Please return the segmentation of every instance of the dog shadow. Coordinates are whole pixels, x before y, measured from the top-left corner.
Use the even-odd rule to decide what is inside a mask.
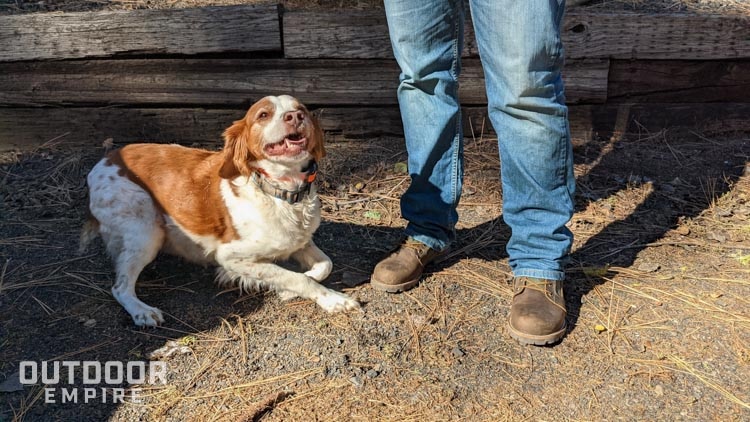
[[[76,293],[69,289],[39,287],[22,294],[0,296],[6,304],[0,313],[0,362],[6,362],[0,369],[5,380],[18,368],[11,365],[21,360],[41,362],[49,360],[120,361],[147,360],[148,353],[171,341],[178,341],[194,334],[209,331],[237,316],[250,315],[263,309],[274,292],[253,292],[242,294],[236,290],[222,290],[213,282],[214,269],[197,266],[173,257],[161,255],[141,273],[137,290],[143,301],[164,311],[168,322],[160,329],[140,329],[134,326],[130,317],[108,294],[109,285],[102,281],[84,307],[76,307]],[[615,220],[577,246],[571,256],[571,268],[612,265],[630,267],[640,252],[663,237],[683,220],[698,216],[712,205],[714,200],[728,191],[744,170],[748,147],[740,143],[707,142],[697,135],[686,132],[673,134],[667,138],[641,138],[627,135],[613,143],[610,135],[577,144],[575,148],[576,164],[589,169],[577,179],[576,211],[580,213],[591,205],[613,198],[639,184],[650,184],[653,188],[625,218]],[[366,283],[374,266],[402,236],[402,228],[324,220],[314,240],[334,261],[334,273],[323,284],[338,290]],[[499,215],[469,228],[458,229],[453,253],[433,269],[438,271],[455,265],[466,258],[492,262],[507,258],[505,247],[511,231]],[[30,420],[49,419],[51,415],[64,420],[101,420],[115,411],[119,404],[95,402],[86,405],[72,406],[60,404],[30,406],[24,416]],[[605,280],[605,276],[587,275],[582,271],[570,271],[566,284],[569,330],[577,329],[582,299]],[[87,274],[96,274],[100,280],[112,280],[112,269],[101,244],[98,240],[88,256],[73,258],[64,255],[60,259],[81,259],[66,268],[70,282]],[[8,393],[3,403],[27,403],[40,399],[40,389],[27,389],[21,392]],[[381,146],[356,142],[351,145],[359,154],[393,157],[392,151],[382,152]],[[51,309],[66,309],[65,316],[48,321],[40,318],[36,299]],[[345,174],[365,177],[366,168],[350,169],[345,164],[339,174],[332,174],[326,179],[347,181]],[[68,246],[70,233],[52,233],[50,242]],[[26,280],[17,279],[10,266],[5,280],[8,285]],[[344,277],[346,272],[357,274],[352,282]],[[346,154],[330,158],[337,162],[346,160]],[[0,416],[13,414],[14,410],[5,410]],[[78,262],[86,271],[77,272]]]

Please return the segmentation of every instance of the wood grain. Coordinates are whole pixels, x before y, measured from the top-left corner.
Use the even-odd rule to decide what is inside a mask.
[[[281,51],[281,42],[278,7],[274,5],[246,5],[238,6],[183,9],[82,12],[76,13],[40,13],[5,16],[0,16],[0,62],[11,61],[108,57],[119,55],[170,54],[191,55],[209,53]]]
[[[15,149],[30,150],[51,141],[68,146],[101,146],[105,139],[112,138],[116,146],[133,142],[175,142],[185,144],[199,143],[204,146],[218,148],[222,146],[221,132],[233,122],[244,115],[245,109],[163,108],[148,109],[86,108],[32,108],[0,109],[0,151]],[[627,122],[626,130],[636,132],[649,131],[656,132],[665,128],[688,127],[699,132],[714,134],[750,131],[750,103],[712,103],[704,104],[579,105],[570,107],[571,134],[575,143],[580,143],[596,137],[608,138],[614,132],[618,117]],[[328,134],[355,139],[376,136],[403,136],[400,114],[397,107],[324,107],[315,110]],[[465,133],[466,138],[495,135],[493,129],[487,118],[485,107],[465,107],[464,111]]]
[[[0,105],[21,107],[36,106],[150,105],[155,106],[246,106],[267,95],[290,94],[309,104],[363,106],[397,104],[396,93],[399,71],[394,60],[315,60],[253,59],[153,59],[149,60],[112,60],[10,63],[0,64]],[[606,98],[608,64],[604,61],[571,61],[564,74],[567,86],[566,93],[569,102],[603,102]],[[486,104],[486,99],[480,61],[469,58],[464,65],[460,95],[464,104]]]
[[[567,13],[563,22],[561,33],[568,58],[670,59],[697,59],[702,60],[744,58],[750,57],[750,16],[725,16],[673,14],[644,14],[576,11]],[[284,12],[284,50],[287,58],[393,58],[383,10],[350,10],[345,13],[338,12],[298,10]],[[467,31],[463,56],[476,57],[477,51],[473,35]],[[467,18],[466,28],[470,29],[472,24]]]
[[[563,41],[565,45],[568,58],[608,57],[614,59],[633,59],[676,60],[685,59],[708,60],[746,58],[750,57],[750,16],[667,14],[588,13],[581,11],[567,15],[562,28]]]
[[[608,101],[637,103],[648,102],[702,103],[709,102],[747,102],[750,97],[750,61],[683,61],[679,60],[627,61],[616,60],[611,62],[608,92]]]

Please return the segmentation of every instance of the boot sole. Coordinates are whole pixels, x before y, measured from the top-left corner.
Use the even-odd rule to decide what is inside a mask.
[[[515,330],[508,322],[508,329],[511,337],[523,345],[528,345],[543,346],[556,343],[561,340],[567,332],[567,321],[562,329],[556,332],[546,335],[532,335]]]
[[[419,278],[412,280],[410,280],[400,284],[389,284],[380,282],[374,278],[371,278],[370,285],[377,290],[382,291],[389,293],[400,293],[409,290],[414,287],[419,283]]]

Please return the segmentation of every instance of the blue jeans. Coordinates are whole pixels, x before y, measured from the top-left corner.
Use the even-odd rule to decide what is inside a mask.
[[[564,268],[572,243],[572,234],[565,226],[572,216],[574,205],[573,196],[575,187],[572,152],[562,78],[563,49],[560,39],[560,24],[564,10],[564,0],[471,0],[472,19],[485,75],[489,117],[498,135],[503,193],[503,218],[513,231],[507,245],[510,265],[515,275],[558,280],[564,279]],[[408,221],[406,234],[436,250],[444,250],[454,239],[463,173],[463,138],[458,88],[463,42],[464,9],[462,0],[384,0],[393,50],[401,71],[398,96],[404,127],[411,184],[401,199],[402,216]]]

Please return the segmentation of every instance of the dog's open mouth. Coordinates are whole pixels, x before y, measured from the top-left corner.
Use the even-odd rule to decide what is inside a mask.
[[[293,156],[298,154],[305,150],[306,150],[308,139],[300,134],[298,133],[293,133],[287,135],[284,139],[277,143],[266,145],[264,149],[266,154],[270,156]]]

